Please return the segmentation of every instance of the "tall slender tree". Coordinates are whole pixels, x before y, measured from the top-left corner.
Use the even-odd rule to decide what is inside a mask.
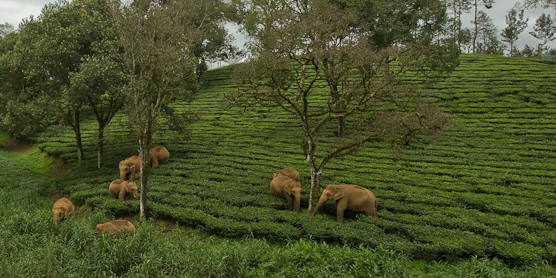
[[[471,0],[448,0],[447,3],[448,8],[451,9],[452,17],[452,21],[451,25],[453,38],[455,39],[461,51],[463,42],[465,44],[465,35],[466,35],[462,29],[462,23],[461,18],[463,14],[469,12],[471,8]]]
[[[81,24],[95,31],[94,39],[89,46],[90,50],[88,54],[82,58],[78,69],[74,72],[70,72],[69,77],[71,94],[83,99],[85,105],[92,110],[96,118],[98,126],[97,133],[97,167],[102,168],[104,144],[104,130],[118,111],[122,108],[125,99],[122,89],[124,79],[120,51],[117,44],[118,36],[111,14],[108,2],[104,0],[75,0],[71,3],[73,12],[80,14]]]
[[[472,23],[474,27],[473,31],[472,44],[472,52],[476,54],[476,43],[479,32],[479,25],[478,18],[480,10],[481,5],[486,8],[489,9],[491,8],[495,1],[493,0],[473,0],[472,4],[473,8],[474,16]]]
[[[185,1],[174,1],[138,0],[130,4],[122,4],[119,0],[112,1],[114,15],[120,36],[120,43],[123,50],[124,70],[127,82],[124,89],[126,95],[130,121],[134,127],[141,159],[141,171],[140,218],[144,220],[148,213],[147,206],[148,181],[151,167],[149,153],[157,127],[157,120],[168,111],[167,107],[178,97],[192,94],[196,89],[196,68],[198,60],[194,53],[193,41],[189,40],[193,31],[189,26],[182,24],[185,16],[190,15],[191,11],[189,7],[193,4],[193,0]]]
[[[556,39],[556,26],[549,15],[543,13],[536,21],[535,25],[533,27],[533,31],[529,32],[532,36],[541,41],[539,45],[538,49],[545,51],[549,49],[548,43]]]
[[[504,48],[497,36],[497,29],[492,20],[484,11],[480,11],[477,19],[478,27],[478,39],[476,49],[476,53],[495,55],[503,55]]]
[[[524,18],[524,11],[522,8],[518,13],[517,8],[519,7],[514,7],[510,9],[506,15],[506,22],[507,26],[502,30],[501,35],[503,37],[502,41],[509,43],[510,49],[510,56],[513,56],[514,50],[514,43],[518,38],[519,34],[523,32],[523,31],[527,26],[528,18]]]

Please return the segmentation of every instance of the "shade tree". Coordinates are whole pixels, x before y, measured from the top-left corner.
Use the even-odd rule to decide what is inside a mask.
[[[506,15],[506,22],[507,26],[502,30],[501,35],[503,37],[502,41],[507,42],[510,47],[510,56],[513,56],[514,48],[514,43],[518,38],[519,34],[523,32],[523,31],[527,26],[528,18],[524,18],[524,10],[522,9],[518,12],[519,6],[515,6],[511,9],[510,9]]]
[[[368,29],[355,27],[360,19],[355,11],[324,0],[307,1],[287,0],[249,1],[245,29],[253,39],[250,47],[253,59],[246,63],[236,66],[239,90],[227,95],[228,103],[251,107],[255,104],[277,107],[289,113],[299,121],[300,133],[299,140],[311,177],[309,210],[317,203],[320,190],[320,180],[326,165],[331,160],[359,150],[367,142],[389,141],[394,147],[409,143],[418,133],[437,134],[447,126],[447,118],[438,108],[419,100],[416,88],[403,83],[401,75],[413,66],[422,62],[417,58],[423,49],[413,44],[403,45],[377,46],[368,39]],[[351,125],[343,137],[338,137],[333,145],[328,148],[322,147],[323,138],[335,135],[330,129],[340,116],[350,120]],[[317,84],[328,83],[329,75],[342,76],[338,79],[342,92],[336,96],[319,89]],[[332,71],[330,54],[334,54],[336,66]]]
[[[194,33],[198,30],[193,26],[183,24],[184,18],[192,12],[189,8],[193,5],[193,1],[161,1],[139,0],[132,3],[122,3],[116,0],[111,2],[117,29],[120,35],[119,44],[123,51],[122,59],[125,77],[124,93],[127,100],[125,105],[138,143],[138,150],[141,161],[141,169],[140,218],[144,219],[148,214],[147,203],[148,181],[151,169],[149,151],[153,143],[153,137],[158,129],[158,121],[165,116],[174,118],[179,115],[172,115],[169,105],[178,98],[186,98],[192,95],[197,89],[197,74],[195,70],[198,64],[198,59],[194,52]]]

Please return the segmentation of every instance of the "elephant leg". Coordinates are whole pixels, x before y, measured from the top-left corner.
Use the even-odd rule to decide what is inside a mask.
[[[119,199],[121,200],[125,200],[126,191],[125,190],[121,190],[119,194]]]
[[[290,197],[292,196],[286,195],[286,199],[288,203],[288,210],[293,210],[293,198]]]
[[[159,165],[158,158],[156,156],[152,156],[154,157],[151,157],[151,166],[153,169],[158,167]]]
[[[342,200],[337,201],[336,205],[337,215],[337,222],[339,223],[343,223],[344,217],[344,212],[347,206],[347,201],[343,200],[345,199],[340,199]]]

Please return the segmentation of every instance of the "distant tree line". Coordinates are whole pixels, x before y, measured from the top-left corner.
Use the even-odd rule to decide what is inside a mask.
[[[526,44],[521,51],[515,48],[514,44],[527,26],[528,19],[524,17],[525,10],[538,7],[549,8],[554,12],[553,16],[556,17],[556,4],[554,0],[524,0],[524,2],[519,2],[511,9],[507,12],[506,19],[506,26],[499,34],[496,27],[493,23],[487,12],[494,4],[495,0],[448,0],[446,4],[451,17],[450,22],[451,35],[457,43],[462,52],[496,55],[503,55],[506,50],[509,56],[524,56],[528,57],[539,56],[550,53],[554,56],[556,50],[550,48],[549,43],[555,40],[556,26],[552,17],[547,13],[543,13],[536,21],[533,27],[534,31],[529,33],[540,41],[536,49]],[[462,14],[473,13],[472,28],[463,28],[462,19]]]

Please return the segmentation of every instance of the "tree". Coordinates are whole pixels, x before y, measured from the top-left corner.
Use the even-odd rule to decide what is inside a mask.
[[[503,54],[503,47],[500,42],[497,36],[497,30],[490,17],[484,12],[480,11],[477,19],[478,29],[478,42],[476,48],[476,53],[488,54],[495,55],[499,55]]]
[[[527,57],[531,57],[535,56],[534,51],[534,49],[530,47],[530,46],[526,44],[522,50],[521,53],[522,56]]]
[[[5,37],[9,34],[15,31],[14,26],[6,22],[2,24],[0,24],[0,39]]]
[[[97,154],[97,167],[101,169],[103,160],[104,132],[105,128],[116,114],[123,106],[125,99],[122,89],[124,78],[120,62],[109,55],[95,55],[84,59],[79,71],[70,75],[71,90],[76,94],[82,94],[93,111],[97,120],[98,125]]]
[[[232,39],[229,35],[223,23],[231,21],[239,21],[234,1],[212,0],[189,1],[190,8],[188,6],[189,12],[182,19],[182,23],[186,28],[190,30],[188,39],[191,43],[193,52],[198,61],[197,73],[199,78],[206,68],[206,61],[214,61],[220,59],[226,59],[235,54],[237,50],[232,44]]]
[[[529,33],[537,39],[543,41],[539,45],[539,49],[544,50],[548,50],[548,43],[556,39],[556,27],[553,22],[549,15],[543,13],[536,21],[535,25],[533,27],[533,31]]]
[[[35,81],[31,76],[25,75],[24,63],[31,58],[22,54],[22,49],[28,46],[22,41],[26,41],[30,37],[29,26],[35,23],[29,23],[24,25],[16,32],[12,32],[0,38],[0,130],[8,136],[23,139],[43,129],[47,126],[52,123],[53,119],[51,111],[49,111],[48,99],[43,95],[37,93]]]
[[[533,8],[539,7],[540,6],[546,8],[552,8],[554,12],[554,18],[556,18],[556,0],[524,0],[524,7],[528,9]]]
[[[435,0],[428,1],[414,0],[396,0],[388,1],[366,0],[350,1],[334,0],[330,2],[343,11],[345,16],[341,18],[314,17],[318,21],[312,24],[323,46],[318,58],[332,98],[337,99],[341,98],[342,92],[342,82],[349,76],[345,70],[346,66],[343,60],[342,43],[353,32],[366,33],[361,37],[366,38],[378,49],[384,49],[399,44],[407,45],[411,44],[424,50],[413,54],[418,55],[415,59],[423,61],[422,67],[427,71],[434,70],[442,71],[456,65],[459,55],[452,41],[437,39],[445,36],[445,29],[447,20],[445,4],[441,1]],[[344,117],[338,117],[337,136],[341,137],[345,135],[346,129],[346,121]],[[342,102],[337,102],[337,110],[342,111]],[[327,15],[327,10],[321,12]],[[332,27],[326,25],[338,25]]]
[[[494,3],[494,0],[473,0],[473,2],[474,18],[472,22],[474,26],[472,42],[472,49],[473,53],[476,53],[476,43],[479,32],[479,24],[478,17],[480,14],[479,5],[482,4],[485,8],[490,9]]]
[[[471,0],[448,0],[446,6],[452,10],[452,21],[451,25],[452,29],[452,35],[456,41],[461,51],[462,44],[466,43],[466,34],[464,30],[462,30],[462,23],[461,18],[462,14],[469,12],[471,8]]]
[[[104,30],[107,23],[106,18],[106,3],[102,0],[75,0],[70,3],[66,1],[60,0],[54,3],[45,5],[37,21],[32,18],[22,24],[26,31],[19,54],[26,57],[22,60],[26,77],[33,80],[35,93],[44,95],[49,101],[48,106],[53,108],[58,119],[72,127],[75,135],[78,161],[84,157],[81,136],[80,123],[82,110],[87,103],[85,95],[71,87],[71,75],[80,70],[80,66],[83,60],[94,54],[94,44],[105,38]]]
[[[153,135],[157,129],[157,120],[168,111],[168,106],[179,96],[192,94],[197,89],[195,68],[199,62],[193,51],[192,41],[189,40],[192,30],[182,23],[183,17],[189,15],[193,0],[187,1],[162,1],[139,0],[129,4],[123,4],[116,0],[112,2],[116,25],[120,35],[120,45],[123,51],[124,72],[127,80],[124,91],[128,100],[126,104],[129,111],[129,119],[133,126],[138,142],[139,153],[141,158],[141,173],[140,218],[145,219],[147,213],[147,202],[148,180],[151,170],[149,153],[153,140]]]
[[[503,37],[502,41],[509,43],[510,47],[510,56],[513,56],[513,52],[514,48],[513,46],[514,42],[518,39],[519,34],[523,32],[523,31],[527,26],[528,18],[524,18],[524,10],[522,9],[518,12],[515,7],[510,9],[506,15],[506,22],[507,26],[502,30],[501,35]]]
[[[469,53],[471,52],[472,47],[471,42],[472,44],[472,33],[470,29],[468,28],[464,28],[459,34],[458,42],[461,50],[464,52]]]
[[[118,44],[118,35],[112,19],[109,4],[103,0],[75,0],[71,4],[75,13],[80,13],[80,23],[90,29],[95,30],[89,49],[89,53],[82,58],[78,70],[69,73],[69,91],[78,98],[83,100],[84,104],[91,108],[96,118],[98,124],[97,153],[97,167],[101,169],[103,158],[104,134],[105,128],[118,111],[122,108],[125,98],[122,89],[124,79],[120,52]]]
[[[392,145],[403,145],[421,133],[434,134],[446,127],[447,119],[438,108],[416,100],[415,88],[404,84],[399,75],[418,62],[417,58],[422,49],[413,45],[394,45],[377,47],[368,38],[368,33],[354,28],[359,18],[353,10],[344,9],[326,0],[305,1],[297,0],[249,1],[249,17],[244,26],[253,39],[251,49],[254,59],[245,64],[237,66],[241,85],[238,91],[227,96],[230,103],[250,107],[254,104],[276,106],[292,114],[301,126],[300,140],[311,176],[309,211],[316,204],[320,191],[320,179],[327,163],[333,159],[357,151],[367,142],[389,139]],[[349,118],[352,124],[345,136],[336,139],[336,144],[329,149],[316,149],[323,137],[333,135],[326,129],[340,117]],[[317,83],[326,82],[329,74],[341,75],[341,93],[338,97],[318,90]],[[332,71],[327,63],[331,53],[343,58],[337,60],[342,63]],[[377,111],[386,106],[393,108],[386,111]]]

